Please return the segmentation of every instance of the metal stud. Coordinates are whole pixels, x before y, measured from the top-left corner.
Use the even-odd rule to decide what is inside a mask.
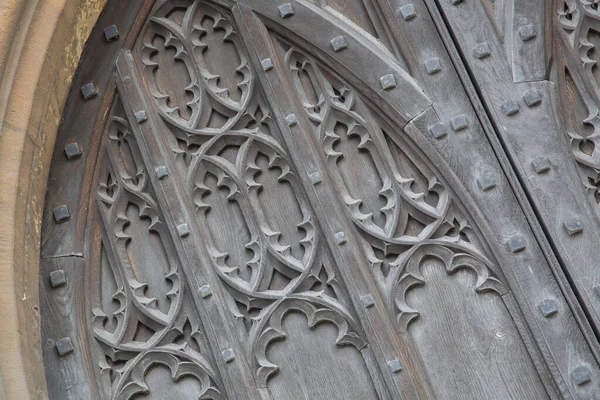
[[[229,363],[233,361],[235,358],[235,354],[232,348],[227,348],[222,351],[222,357],[225,363]]]
[[[536,173],[540,174],[550,170],[551,166],[549,160],[545,157],[541,156],[537,156],[532,162],[532,165]]]
[[[523,94],[523,99],[525,103],[528,107],[532,107],[540,103],[542,99],[540,94],[538,90],[534,89],[526,90]]]
[[[285,3],[279,6],[279,11],[282,18],[286,18],[291,16],[295,13],[294,12],[292,5],[289,3]]]
[[[579,217],[575,216],[569,216],[569,217],[565,219],[563,223],[566,230],[569,235],[573,235],[583,231],[584,227],[583,223]]]
[[[67,284],[66,275],[64,271],[65,270],[55,270],[57,271],[52,271],[49,275],[50,279],[50,283],[52,288],[56,288]]]
[[[288,114],[285,118],[285,119],[288,124],[288,126],[293,126],[297,124],[297,118],[295,114]]]
[[[80,147],[77,142],[73,142],[67,144],[64,149],[65,154],[68,160],[69,160],[80,157],[82,155],[82,151]]]
[[[536,29],[534,25],[530,24],[524,26],[519,29],[519,34],[521,38],[522,41],[528,41],[536,37]]]
[[[94,84],[92,83],[87,83],[81,87],[81,92],[85,100],[87,100],[97,96],[98,93],[96,88]]]
[[[74,348],[71,339],[68,337],[66,337],[56,341],[55,346],[59,355],[62,357],[74,351]]]
[[[273,67],[274,66],[271,58],[266,58],[261,61],[261,64],[264,71],[268,71],[272,69]]]
[[[367,308],[371,307],[375,304],[375,300],[372,294],[367,294],[360,297],[364,307]]]
[[[501,109],[503,113],[507,116],[511,116],[517,114],[520,110],[519,106],[516,102],[512,101],[508,101],[503,104],[502,103]]]
[[[160,166],[155,168],[156,174],[158,178],[158,179],[162,179],[168,176],[168,171],[166,167],[164,166]]]
[[[190,231],[188,225],[185,223],[178,225],[177,228],[178,235],[181,237],[185,237],[189,235]]]
[[[348,241],[344,232],[341,231],[334,234],[334,239],[336,243],[336,244],[341,245],[345,244]]]
[[[204,285],[199,288],[199,292],[202,298],[207,298],[211,296],[212,295],[212,291],[209,285]]]
[[[571,378],[573,382],[574,383],[579,386],[591,381],[591,375],[590,371],[588,367],[584,365],[582,365],[573,369],[570,374]]]
[[[474,52],[475,56],[479,59],[481,59],[485,58],[489,56],[491,52],[489,46],[487,42],[482,42],[477,44],[474,48]]]
[[[448,132],[447,131],[447,126],[441,123],[437,123],[433,125],[432,125],[429,129],[432,134],[436,139],[440,139],[446,136]]]
[[[56,222],[57,223],[61,223],[66,221],[70,219],[70,214],[67,206],[65,205],[60,205],[56,207],[55,207],[53,211],[54,218]]]
[[[106,40],[110,42],[113,41],[118,40],[120,36],[118,29],[116,25],[109,25],[111,26],[107,26],[104,30],[104,33]]]
[[[546,299],[544,300],[538,304],[538,308],[541,313],[545,318],[549,318],[550,317],[558,312],[558,307],[557,302],[551,299]]]
[[[435,57],[425,61],[424,65],[426,70],[429,75],[434,74],[440,71],[441,71],[442,67],[440,58]]]
[[[393,74],[386,74],[380,77],[380,81],[381,85],[384,90],[388,90],[396,87],[396,82],[395,78]]]
[[[416,14],[415,9],[413,4],[407,4],[405,5],[400,7],[399,10],[400,14],[405,21],[408,21],[416,17]]]
[[[347,44],[344,37],[342,36],[336,36],[331,40],[331,44],[333,48],[336,52],[340,51],[346,48]]]
[[[507,242],[509,250],[513,253],[516,253],[525,249],[526,247],[526,242],[523,236],[519,235],[514,235]]]
[[[492,173],[488,171],[489,172],[486,172],[482,173],[478,180],[478,183],[481,190],[484,191],[490,190],[496,186],[496,182]]]
[[[458,131],[465,129],[468,127],[468,120],[465,114],[460,114],[451,118],[450,122],[451,122],[452,127],[455,132]]]
[[[401,371],[402,369],[402,365],[399,359],[394,359],[390,361],[388,361],[388,365],[390,369],[393,373],[397,373]]]
[[[322,178],[320,173],[318,172],[314,172],[309,175],[310,180],[313,185],[316,185],[322,182]]]
[[[140,110],[135,112],[135,117],[137,122],[140,123],[141,123],[147,120],[147,115],[145,110]]]

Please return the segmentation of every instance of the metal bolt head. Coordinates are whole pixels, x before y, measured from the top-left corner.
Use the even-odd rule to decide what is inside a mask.
[[[440,139],[446,136],[448,132],[447,131],[447,126],[441,123],[437,123],[433,125],[429,128],[429,129],[431,133],[436,139]]]
[[[135,117],[137,122],[140,123],[141,123],[147,120],[147,115],[145,110],[140,110],[135,112]]]
[[[111,26],[107,26],[104,30],[104,33],[106,40],[110,42],[113,41],[118,40],[120,36],[119,33],[118,29],[116,25],[109,25]]]
[[[316,185],[322,182],[322,178],[320,173],[318,172],[314,172],[309,175],[310,180],[313,185]]]
[[[538,90],[534,89],[526,90],[523,94],[523,99],[525,103],[528,107],[532,107],[540,103],[542,99],[540,94]]]
[[[57,223],[61,223],[66,221],[70,219],[70,214],[67,206],[65,205],[60,205],[56,207],[55,207],[53,211],[54,218],[56,222]]]
[[[168,176],[168,171],[166,167],[164,166],[160,166],[155,168],[156,174],[158,178],[158,179],[162,179]]]
[[[583,223],[579,217],[575,216],[570,216],[565,219],[563,223],[566,230],[569,235],[573,235],[583,231],[584,227]]]
[[[491,52],[489,46],[487,42],[482,42],[477,44],[474,48],[474,52],[475,56],[479,59],[481,59],[485,58],[489,56]]]
[[[74,351],[74,348],[71,339],[68,337],[66,337],[56,341],[55,346],[59,355],[62,357]]]
[[[552,299],[546,299],[544,300],[538,304],[538,308],[541,313],[545,318],[549,318],[550,317],[558,312],[558,306],[556,302]]]
[[[94,84],[92,83],[87,83],[81,87],[81,92],[82,94],[84,99],[87,100],[97,96],[98,94],[97,90]]]
[[[331,44],[333,48],[336,52],[340,51],[346,48],[347,44],[344,37],[342,36],[336,36],[331,40]]]
[[[388,365],[390,369],[393,373],[397,373],[401,371],[402,369],[402,365],[399,359],[394,359],[390,361],[388,361]]]
[[[509,250],[513,253],[516,253],[525,249],[526,247],[526,242],[523,236],[519,235],[514,235],[507,242]]]
[[[372,294],[367,294],[360,297],[364,307],[367,308],[371,307],[375,304],[375,300]]]
[[[229,363],[233,361],[235,358],[235,354],[232,348],[227,348],[222,351],[222,357],[225,362],[225,363]]]
[[[541,156],[538,156],[532,161],[532,165],[535,172],[539,174],[543,173],[549,170],[551,167],[549,160],[545,157]]]
[[[519,29],[519,34],[522,41],[527,41],[531,40],[536,37],[536,29],[534,25],[530,24],[524,26]]]
[[[405,5],[400,7],[399,10],[400,14],[405,21],[408,21],[416,17],[416,14],[415,9],[413,4],[407,4]]]
[[[271,58],[266,58],[261,61],[261,64],[264,71],[268,71],[272,69],[274,66]]]
[[[341,245],[346,243],[348,241],[344,232],[341,231],[334,234],[334,239],[336,243],[336,244]]]
[[[199,292],[202,298],[207,298],[211,296],[212,295],[212,291],[209,285],[204,285],[199,288]]]
[[[491,172],[485,172],[483,173],[482,173],[478,180],[478,183],[481,190],[484,191],[490,190],[496,186],[496,182],[494,176]]]
[[[294,11],[292,5],[289,3],[285,3],[279,6],[279,11],[282,18],[287,18],[293,15],[294,13]]]
[[[287,121],[288,126],[293,126],[297,124],[297,118],[295,114],[289,114],[285,117],[286,123]]]
[[[463,0],[451,0],[451,4],[453,5],[457,5],[461,3],[462,3]]]
[[[439,58],[435,57],[425,61],[424,65],[426,70],[429,75],[434,74],[440,71],[441,71],[442,66],[441,65],[441,61]]]
[[[450,122],[452,127],[455,132],[465,129],[468,127],[468,120],[465,114],[460,114],[451,118]]]
[[[189,235],[190,231],[188,225],[185,223],[184,223],[177,226],[177,232],[180,238],[181,237],[185,237]]]
[[[52,288],[56,288],[61,286],[66,285],[67,281],[66,276],[64,270],[55,270],[57,271],[52,271],[49,275],[50,279],[50,283]]]
[[[516,114],[520,111],[520,107],[519,106],[516,102],[512,101],[508,101],[504,103],[503,103],[501,107],[502,112],[507,116],[511,116]]]
[[[573,369],[570,374],[571,378],[573,382],[574,383],[579,386],[589,382],[591,381],[591,375],[590,371],[588,367],[584,365],[582,365]]]
[[[77,142],[73,142],[67,144],[64,149],[65,154],[68,160],[74,159],[79,157],[82,155],[82,151],[80,147]]]
[[[384,90],[388,90],[396,87],[396,82],[395,78],[393,74],[386,74],[380,77],[380,81],[381,85]]]

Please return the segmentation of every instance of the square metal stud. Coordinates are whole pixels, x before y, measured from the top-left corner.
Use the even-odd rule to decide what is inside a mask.
[[[452,127],[455,132],[465,129],[468,127],[468,120],[465,114],[460,114],[451,118],[450,122]]]
[[[56,341],[55,345],[58,353],[61,357],[66,355],[74,351],[74,348],[71,339],[68,337],[66,337]]]
[[[105,39],[110,42],[113,41],[118,40],[120,36],[118,29],[116,25],[109,25],[111,26],[107,26],[104,30]]]
[[[140,123],[141,123],[147,120],[147,115],[145,110],[140,110],[135,112],[135,117],[137,122]]]
[[[512,101],[508,101],[504,103],[503,103],[501,107],[502,112],[507,116],[511,116],[516,114],[520,111],[520,107],[519,106],[516,102]]]
[[[61,286],[66,285],[67,281],[66,276],[64,270],[55,270],[57,271],[52,271],[49,275],[50,279],[50,283],[52,288],[56,288]]]
[[[274,66],[271,58],[266,58],[261,61],[261,64],[264,71],[268,71],[272,69]]]
[[[53,209],[53,212],[54,218],[57,223],[61,223],[66,221],[70,219],[70,214],[67,206],[65,205],[59,205]]]
[[[584,227],[583,223],[579,217],[575,216],[570,216],[564,220],[563,224],[569,235],[573,235],[583,231]]]
[[[446,136],[448,132],[447,131],[447,126],[441,123],[437,123],[433,125],[429,128],[429,129],[431,133],[436,139],[440,139]]]
[[[380,77],[380,81],[381,85],[384,90],[388,90],[396,87],[396,82],[395,78],[393,74],[386,74]]]
[[[84,99],[87,100],[97,96],[98,94],[97,90],[94,84],[92,83],[87,83],[81,87],[81,92],[82,94]]]
[[[293,126],[297,124],[297,118],[295,114],[289,114],[285,117],[286,123],[287,121],[288,126]]]
[[[534,39],[536,36],[536,29],[534,25],[530,24],[524,26],[519,29],[519,34],[522,41],[528,41]]]
[[[166,167],[164,166],[160,166],[155,168],[156,174],[158,178],[158,179],[162,179],[168,176],[168,171]]]
[[[64,149],[65,154],[68,160],[74,159],[79,157],[82,155],[82,151],[80,147],[77,142],[73,142],[67,144]]]
[[[537,156],[532,162],[532,166],[535,172],[539,174],[543,173],[549,170],[550,170],[551,166],[549,160],[545,157],[541,156]]]
[[[375,300],[372,294],[367,294],[360,297],[364,307],[367,308],[371,307],[375,304]]]
[[[434,74],[442,70],[441,60],[439,58],[435,57],[425,61],[424,65],[426,70],[429,75]]]
[[[549,318],[550,317],[558,312],[558,307],[557,302],[552,299],[546,299],[544,300],[538,304],[538,308],[540,312],[545,318]]]
[[[493,174],[490,172],[485,172],[481,174],[481,175],[478,179],[478,184],[480,188],[482,191],[486,191],[496,187],[496,181]]]
[[[538,90],[534,89],[526,90],[523,94],[523,99],[525,103],[528,107],[532,107],[540,103],[542,99],[540,94]]]
[[[293,15],[294,13],[294,11],[292,5],[289,3],[285,3],[279,6],[279,11],[282,18],[287,18]]]
[[[202,298],[207,298],[211,296],[212,295],[212,291],[209,285],[204,285],[199,288],[199,292]]]
[[[402,369],[402,365],[399,359],[394,359],[390,361],[388,361],[388,365],[390,369],[393,373],[397,373],[401,371]]]
[[[514,235],[507,242],[509,250],[513,253],[516,253],[525,249],[526,247],[526,242],[524,238],[520,235]]]
[[[331,40],[331,44],[335,52],[340,51],[346,48],[347,44],[345,38],[342,36],[336,36]]]
[[[336,244],[341,245],[346,243],[347,241],[347,239],[345,233],[340,231],[334,234],[334,239],[336,243]]]
[[[573,382],[574,383],[579,386],[589,382],[591,381],[591,375],[590,371],[588,367],[584,365],[582,365],[573,369],[570,374],[571,378]]]
[[[229,363],[235,360],[235,354],[232,348],[227,348],[222,351],[222,357],[225,363]]]
[[[475,45],[474,50],[475,57],[479,58],[477,59],[482,59],[488,57],[491,53],[489,46],[487,42],[482,42]]]
[[[400,14],[405,21],[408,21],[416,17],[416,14],[415,9],[413,4],[407,4],[405,5],[400,7],[399,10]]]
[[[316,185],[322,182],[322,178],[320,173],[318,172],[314,172],[309,175],[310,180],[313,185]]]
[[[188,225],[185,223],[184,223],[177,226],[177,232],[180,238],[181,237],[185,237],[189,235],[190,231]]]

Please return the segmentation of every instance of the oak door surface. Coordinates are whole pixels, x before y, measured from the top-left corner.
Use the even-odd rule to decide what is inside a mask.
[[[598,327],[600,234],[597,135],[599,93],[595,46],[600,37],[598,5],[592,1],[356,0],[243,0],[132,0],[125,4],[109,1],[85,49],[63,117],[50,172],[41,244],[40,292],[43,351],[50,399],[487,399],[600,398]]]

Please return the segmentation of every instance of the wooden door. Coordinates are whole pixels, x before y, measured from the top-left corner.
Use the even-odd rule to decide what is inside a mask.
[[[109,1],[87,45],[64,114],[50,173],[43,226],[40,289],[44,360],[50,399],[487,399],[600,398],[599,344],[597,339],[600,271],[597,267],[600,235],[597,153],[598,91],[595,45],[600,31],[596,1],[437,0],[243,0]]]

